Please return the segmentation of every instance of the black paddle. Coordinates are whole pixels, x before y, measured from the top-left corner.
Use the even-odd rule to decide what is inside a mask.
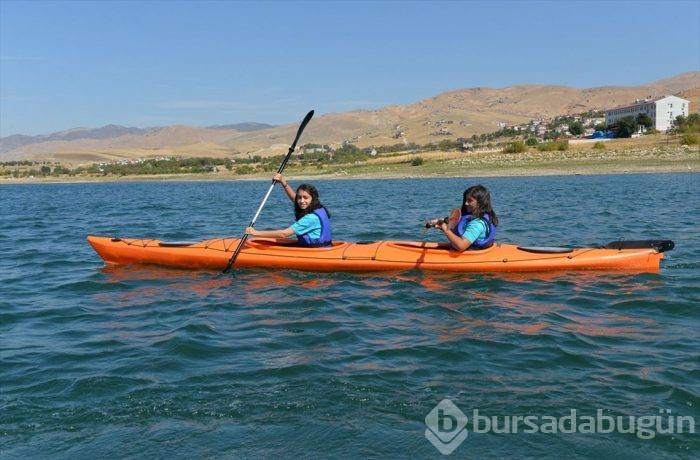
[[[289,149],[288,153],[282,162],[277,172],[281,174],[286,166],[287,163],[295,149],[297,143],[304,129],[314,115],[314,110],[310,110],[301,123],[294,140]],[[244,234],[222,273],[223,274],[228,272],[235,262],[249,234]],[[274,179],[256,213],[248,226],[253,228],[259,215],[271,193],[276,183]]]
[[[666,252],[674,249],[675,243],[670,240],[625,240],[621,241],[614,241],[607,244],[604,248],[609,249],[616,249],[620,250],[627,249],[645,249],[649,248],[654,249],[659,252]]]

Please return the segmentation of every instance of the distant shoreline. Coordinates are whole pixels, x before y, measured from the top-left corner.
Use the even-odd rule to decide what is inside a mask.
[[[510,154],[499,152],[463,153],[459,152],[434,152],[396,157],[379,158],[351,165],[337,165],[317,167],[288,167],[284,175],[292,180],[397,179],[417,179],[463,177],[494,177],[625,174],[662,173],[700,173],[700,148],[696,146],[687,147],[673,146],[669,148],[655,148],[600,151],[588,150],[572,150],[560,152],[548,152],[530,151],[518,154]],[[225,170],[211,173],[109,176],[54,176],[23,178],[0,177],[0,185],[7,184],[88,183],[106,182],[110,183],[164,181],[246,181],[269,180],[274,172],[238,175],[233,172]],[[411,159],[421,157],[425,162],[419,166],[412,166]]]
[[[329,174],[323,175],[311,175],[290,173],[285,175],[291,181],[307,180],[350,180],[354,179],[371,180],[396,179],[423,179],[446,178],[475,177],[526,177],[582,175],[657,174],[686,173],[700,173],[700,164],[690,165],[641,166],[631,167],[621,164],[607,167],[602,169],[597,166],[581,168],[550,168],[476,169],[469,173],[422,173],[417,170],[415,174],[385,173],[366,173],[342,175]],[[207,174],[178,174],[176,175],[156,175],[150,176],[136,175],[117,177],[54,178],[50,177],[10,179],[0,179],[0,185],[53,184],[154,182],[219,182],[254,181],[269,180],[272,175],[248,175],[244,176]]]

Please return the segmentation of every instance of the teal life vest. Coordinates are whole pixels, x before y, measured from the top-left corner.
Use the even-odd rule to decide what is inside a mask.
[[[312,212],[319,218],[321,226],[321,233],[320,238],[310,238],[308,234],[300,235],[297,238],[300,245],[306,247],[323,247],[332,246],[332,237],[330,221],[328,214],[324,208],[320,207]]]
[[[493,245],[496,234],[496,228],[491,219],[490,214],[486,213],[480,218],[486,222],[487,226],[486,236],[483,238],[479,238],[473,242],[469,249],[485,249]],[[451,230],[461,238],[469,222],[475,218],[471,214],[466,215],[461,217],[456,227]]]

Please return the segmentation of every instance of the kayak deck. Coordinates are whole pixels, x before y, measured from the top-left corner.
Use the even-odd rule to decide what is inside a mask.
[[[391,241],[361,242],[334,242],[331,248],[307,248],[298,246],[294,241],[263,238],[253,238],[246,241],[233,267],[256,267],[324,271],[372,271],[418,269],[429,270],[476,272],[604,270],[658,271],[664,250],[669,250],[668,246],[622,244],[617,247],[591,248],[527,248],[505,243],[497,243],[487,249],[461,252],[451,251],[447,244],[431,242]],[[240,238],[219,238],[195,242],[165,242],[154,239],[113,238],[89,235],[86,239],[107,264],[153,264],[165,266],[196,269],[200,268],[223,269],[235,250]],[[663,243],[659,242],[613,242],[618,243]]]

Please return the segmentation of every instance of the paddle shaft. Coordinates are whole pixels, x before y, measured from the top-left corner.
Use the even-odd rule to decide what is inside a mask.
[[[315,110],[311,110],[307,114],[300,125],[296,134],[296,136],[280,166],[277,173],[281,174],[295,149],[297,143],[303,131],[313,116]],[[244,244],[248,237],[248,234],[244,234],[222,273],[227,273],[235,262]],[[259,207],[248,227],[254,227],[258,217],[267,201],[277,181],[273,180]]]

